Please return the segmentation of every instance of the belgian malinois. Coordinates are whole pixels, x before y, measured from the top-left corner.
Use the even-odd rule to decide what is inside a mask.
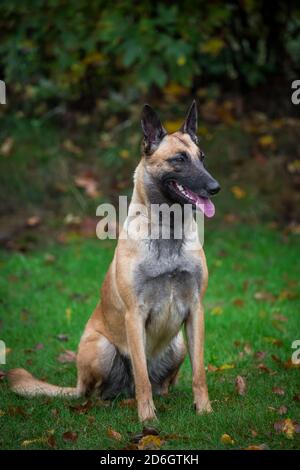
[[[52,385],[39,380],[23,369],[10,370],[9,377],[12,390],[20,395],[31,396],[41,395],[79,397],[97,391],[104,400],[123,394],[135,394],[139,419],[143,421],[156,418],[152,393],[166,394],[170,385],[176,381],[178,371],[186,355],[186,349],[181,327],[185,325],[189,355],[192,363],[194,404],[197,413],[210,412],[211,408],[207,389],[204,362],[204,313],[202,300],[207,286],[208,276],[205,254],[197,236],[192,243],[184,237],[177,239],[149,238],[146,230],[141,230],[139,238],[134,240],[120,235],[113,259],[102,286],[101,299],[86,326],[80,342],[77,357],[78,378],[76,387],[71,388]],[[148,227],[150,204],[184,205],[189,204],[196,210],[200,210],[210,218],[214,213],[214,206],[209,197],[219,191],[219,184],[206,170],[203,163],[204,154],[197,144],[197,109],[194,101],[180,130],[171,134],[167,133],[154,110],[148,105],[144,106],[141,123],[144,137],[142,148],[142,157],[134,176],[134,190],[128,213],[130,219],[133,203],[142,207],[139,217],[143,227]]]

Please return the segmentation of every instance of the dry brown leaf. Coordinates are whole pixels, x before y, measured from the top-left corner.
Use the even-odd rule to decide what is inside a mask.
[[[235,383],[237,393],[241,396],[244,396],[246,392],[246,388],[247,388],[245,379],[241,376],[239,374],[236,378]]]
[[[267,352],[263,351],[257,351],[254,355],[255,359],[261,360],[265,358],[267,354]]]
[[[76,185],[77,186],[81,188],[85,189],[87,195],[92,198],[94,199],[98,197],[99,197],[100,193],[98,189],[98,182],[93,174],[89,172],[84,173],[84,174],[76,176],[74,180]]]
[[[27,218],[26,223],[28,227],[33,227],[31,228],[38,226],[41,222],[41,217],[37,215],[34,215]]]
[[[299,433],[300,431],[300,425],[296,422],[290,419],[291,418],[287,418],[284,420],[279,421],[275,423],[274,424],[274,428],[276,432],[281,432],[286,435],[287,439],[293,439],[295,433]]]
[[[281,396],[285,395],[285,392],[283,388],[279,387],[273,387],[272,389],[273,393],[274,393]]]
[[[276,295],[275,297],[272,293],[265,291],[259,291],[254,294],[254,298],[255,300],[272,301],[272,302],[276,300]]]
[[[121,434],[110,427],[107,430],[107,434],[109,437],[118,441],[121,441],[122,440],[122,436]]]
[[[265,444],[262,444],[258,445],[251,445],[244,449],[245,450],[256,451],[267,450],[270,448]]]
[[[285,405],[281,405],[278,410],[278,414],[281,415],[282,415],[286,414],[288,410],[286,406]]]
[[[68,350],[66,350],[58,356],[57,361],[61,363],[65,363],[76,362],[76,354],[74,351]]]
[[[71,411],[81,415],[84,414],[85,414],[90,410],[92,406],[92,402],[91,400],[87,400],[81,404],[69,405],[70,412]]]
[[[70,431],[66,431],[68,432],[63,433],[63,438],[64,442],[76,442],[78,438],[78,436],[77,432]]]

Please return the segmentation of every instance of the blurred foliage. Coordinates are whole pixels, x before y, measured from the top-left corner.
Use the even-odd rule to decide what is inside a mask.
[[[76,103],[84,98],[84,102],[89,106],[98,98],[120,92],[130,101],[141,94],[154,89],[160,90],[170,86],[179,93],[182,87],[193,90],[204,83],[230,84],[239,88],[253,87],[265,83],[273,76],[289,79],[299,73],[300,35],[300,2],[274,0],[270,8],[270,3],[258,0],[222,1],[216,0],[212,2],[186,0],[177,4],[167,1],[161,2],[144,0],[137,2],[127,0],[111,2],[100,0],[70,2],[63,0],[11,0],[1,4],[0,35],[0,73],[16,97],[24,98],[24,105],[27,109],[42,101]]]

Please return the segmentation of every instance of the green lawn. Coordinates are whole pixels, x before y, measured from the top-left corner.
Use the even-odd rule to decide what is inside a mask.
[[[182,367],[178,384],[166,398],[155,398],[159,421],[155,426],[165,440],[162,449],[203,449],[244,448],[250,445],[266,444],[270,449],[299,448],[300,434],[289,435],[274,430],[274,422],[288,418],[300,422],[300,403],[293,398],[300,393],[299,368],[288,368],[283,364],[291,358],[293,341],[300,338],[300,307],[299,284],[300,275],[299,240],[296,235],[287,237],[269,229],[254,225],[207,231],[205,245],[210,275],[210,280],[206,298],[206,364],[209,364],[208,385],[214,411],[211,415],[197,416],[193,412],[191,386],[191,370],[188,360]],[[0,365],[3,371],[16,367],[24,367],[40,378],[62,385],[74,385],[76,380],[75,363],[61,363],[56,359],[64,349],[75,350],[84,326],[97,301],[100,286],[113,253],[114,244],[110,242],[84,240],[63,246],[56,245],[48,246],[47,250],[24,254],[3,252],[1,256],[0,301],[0,337],[10,350],[6,365]],[[75,404],[82,404],[84,400],[73,401],[43,398],[28,400],[10,393],[5,377],[0,382],[0,449],[45,449],[55,445],[64,449],[124,449],[129,445],[132,434],[138,433],[141,429],[135,408],[125,405],[121,398],[109,403],[94,401],[89,409],[69,408]],[[236,375],[244,376],[247,384],[246,396],[238,396],[235,387]],[[63,434],[69,431],[76,432],[78,437],[74,442],[65,442]],[[108,431],[110,427],[121,434],[121,441],[110,437]],[[232,437],[233,443],[221,443],[221,436],[226,433]],[[68,342],[63,342],[56,338],[60,334],[68,335]],[[278,415],[278,408],[286,405],[286,414]],[[225,370],[213,372],[213,366],[223,366]],[[257,358],[257,351],[266,352]],[[273,393],[275,386],[281,394]]]

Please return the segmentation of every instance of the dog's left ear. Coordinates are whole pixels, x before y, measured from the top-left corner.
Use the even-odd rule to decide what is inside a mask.
[[[189,109],[185,120],[181,128],[180,127],[180,131],[184,133],[188,133],[193,141],[197,144],[198,144],[197,132],[198,124],[198,117],[196,101],[194,99]]]
[[[167,132],[162,125],[160,120],[157,114],[152,107],[145,103],[142,113],[141,124],[144,136],[144,152],[149,155],[155,151],[158,147],[160,143],[167,133]]]

